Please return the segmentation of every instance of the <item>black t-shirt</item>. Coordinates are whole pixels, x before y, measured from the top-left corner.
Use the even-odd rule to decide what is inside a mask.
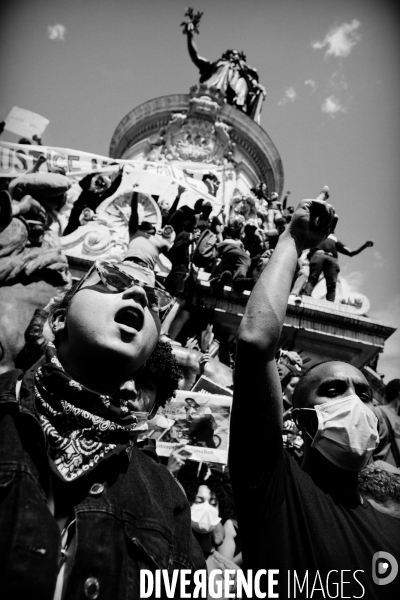
[[[189,266],[189,248],[191,241],[191,237],[189,233],[185,231],[183,231],[177,235],[174,243],[172,247],[169,251],[167,255],[172,264],[173,268],[182,267],[187,270]]]
[[[314,248],[312,252],[314,252],[319,249],[323,250],[333,255],[333,257],[337,258],[339,252],[341,252],[345,245],[334,237],[330,235],[316,248]]]
[[[220,271],[229,270],[234,273],[238,267],[244,266],[247,270],[249,268],[251,261],[249,255],[238,244],[228,240],[221,242],[216,246],[221,259],[219,266]]]
[[[286,451],[282,450],[272,472],[264,473],[260,484],[255,489],[245,484],[245,476],[235,469],[235,461],[231,460],[230,469],[234,490],[245,569],[279,569],[279,574],[274,577],[278,580],[279,598],[356,598],[393,600],[400,597],[400,574],[388,585],[376,585],[372,579],[372,561],[375,553],[382,551],[390,553],[400,566],[400,522],[375,510],[365,499],[363,505],[347,506],[316,486],[310,476],[301,469]],[[267,577],[262,575],[260,582],[264,592],[268,592]]]

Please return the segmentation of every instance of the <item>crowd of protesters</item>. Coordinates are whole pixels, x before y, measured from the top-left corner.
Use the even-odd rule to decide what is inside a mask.
[[[370,565],[373,555],[380,550],[400,559],[400,378],[386,384],[387,405],[377,403],[363,374],[353,366],[337,361],[312,364],[295,352],[277,347],[290,294],[311,294],[322,272],[327,282],[327,300],[334,301],[338,270],[337,252],[353,256],[373,242],[352,251],[333,236],[337,220],[326,189],[317,200],[303,200],[296,210],[260,183],[249,195],[233,195],[229,214],[213,210],[212,202],[199,199],[192,208],[181,203],[182,187],[171,207],[162,207],[162,230],[147,221],[138,222],[138,192],[132,191],[128,251],[120,264],[97,260],[86,276],[33,315],[16,368],[0,377],[0,495],[0,597],[5,598],[140,598],[140,569],[219,569],[223,586],[225,570],[231,571],[233,584],[221,597],[235,590],[237,574],[241,569],[297,570],[299,576],[345,570],[365,573],[348,583],[344,597],[361,597],[361,587],[366,588],[366,598],[395,598],[399,583],[374,588]],[[185,443],[178,443],[168,458],[159,457],[152,440],[137,441],[144,425],[173,397],[183,378],[173,350],[189,344],[199,350],[199,374],[219,349],[220,360],[234,370],[229,467],[193,461]],[[0,232],[8,242],[15,218],[24,229],[26,250],[41,246],[49,233],[66,236],[94,218],[98,205],[117,191],[122,173],[89,175],[74,186],[64,172],[39,173],[40,160],[28,174],[7,182],[0,192]],[[223,298],[226,290],[250,295],[236,339],[214,338],[210,316],[194,302],[198,277],[207,281],[214,298]],[[288,593],[286,579],[279,588],[283,598]]]

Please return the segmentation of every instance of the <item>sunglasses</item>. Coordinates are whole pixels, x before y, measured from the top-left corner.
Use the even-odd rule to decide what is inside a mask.
[[[115,264],[104,261],[95,261],[76,289],[74,295],[81,289],[90,285],[95,285],[100,282],[111,292],[116,293],[121,293],[133,286],[139,286],[145,291],[149,307],[153,311],[157,313],[161,321],[163,321],[174,304],[175,298],[164,290],[151,286],[127,273],[121,269]]]

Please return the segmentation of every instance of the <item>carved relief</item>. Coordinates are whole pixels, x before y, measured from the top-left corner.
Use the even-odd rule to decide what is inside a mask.
[[[218,90],[208,90],[203,86],[196,86],[191,89],[190,107],[187,113],[177,113],[172,116],[167,126],[160,130],[158,138],[152,145],[151,149],[147,156],[149,161],[164,160],[171,160],[192,161],[217,164],[222,164],[225,159],[231,159],[234,147],[230,137],[231,127],[218,118],[218,113],[223,102],[223,98]]]

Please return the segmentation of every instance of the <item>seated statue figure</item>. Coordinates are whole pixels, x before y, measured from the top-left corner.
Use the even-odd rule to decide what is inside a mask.
[[[201,15],[194,16],[191,8],[185,14],[189,19],[182,23],[184,32],[187,37],[189,55],[200,72],[200,82],[210,88],[216,88],[224,94],[226,102],[245,113],[259,125],[262,103],[266,95],[265,88],[259,83],[257,71],[246,63],[246,57],[242,51],[229,49],[216,61],[212,62],[200,56],[194,41],[194,31],[198,32],[198,24]]]

